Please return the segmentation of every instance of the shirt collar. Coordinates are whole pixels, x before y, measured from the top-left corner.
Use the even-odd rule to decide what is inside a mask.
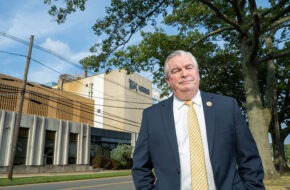
[[[193,103],[199,106],[202,106],[202,101],[200,91],[198,90],[196,94],[192,99],[192,102],[195,102]],[[173,105],[175,108],[179,110],[184,104],[185,101],[183,101],[179,99],[175,96],[174,95]]]
[[[200,91],[198,90],[196,95],[192,98],[192,102],[195,102],[193,103],[199,106],[202,106],[202,100]]]

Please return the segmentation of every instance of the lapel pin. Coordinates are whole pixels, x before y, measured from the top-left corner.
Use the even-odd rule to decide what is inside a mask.
[[[212,102],[211,101],[207,101],[206,104],[206,105],[210,107],[211,105],[212,107]]]

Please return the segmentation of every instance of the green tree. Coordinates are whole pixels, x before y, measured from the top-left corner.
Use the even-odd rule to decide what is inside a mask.
[[[230,87],[243,87],[247,117],[251,131],[255,139],[262,158],[266,178],[274,178],[278,176],[273,164],[268,139],[268,127],[279,125],[282,121],[276,115],[279,109],[277,105],[279,101],[278,97],[290,96],[288,92],[278,94],[278,89],[272,87],[277,87],[277,71],[284,67],[278,67],[278,59],[284,62],[281,58],[285,56],[289,57],[290,50],[284,45],[283,41],[289,41],[289,0],[269,0],[269,6],[262,8],[257,6],[256,1],[252,0],[213,1],[203,0],[177,0],[173,1],[155,0],[140,1],[132,0],[111,0],[111,6],[107,8],[107,16],[97,21],[93,28],[97,35],[108,34],[101,44],[96,44],[91,48],[91,52],[101,52],[94,56],[90,57],[91,62],[83,61],[85,67],[97,71],[102,68],[109,70],[116,67],[125,69],[129,72],[140,71],[152,71],[155,82],[166,91],[168,90],[162,83],[162,64],[165,58],[172,50],[181,49],[189,50],[197,57],[200,64],[205,65],[201,71],[202,76],[207,77],[213,76],[208,68],[218,71],[221,67],[227,71],[219,72],[233,77],[242,75],[242,78],[233,79],[236,83],[227,83],[227,80],[222,81]],[[152,33],[142,32],[143,41],[138,45],[133,45],[121,50],[134,34],[149,24],[156,26],[155,17],[164,16],[164,24],[174,27],[177,31],[175,35],[166,35],[162,29],[156,28],[156,32]],[[59,23],[64,22],[67,15],[76,10],[83,8],[85,1],[67,0],[67,7],[62,10],[52,6],[50,13],[56,17]],[[218,89],[223,92],[232,93],[239,92],[232,89],[224,88],[211,88]],[[281,142],[281,133],[274,129],[277,139]],[[207,88],[210,80],[208,77],[203,85]],[[262,71],[266,80],[261,83]],[[219,60],[226,61],[224,65]],[[239,67],[240,73],[235,72]],[[222,56],[228,56],[228,60]],[[219,81],[220,77],[214,77]],[[285,83],[289,84],[289,78]],[[222,41],[222,46],[218,43]],[[214,66],[206,67],[214,64]]]

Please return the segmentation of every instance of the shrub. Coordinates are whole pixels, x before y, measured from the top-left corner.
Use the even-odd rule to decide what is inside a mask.
[[[110,158],[106,156],[97,156],[93,158],[92,163],[92,168],[97,169],[95,168],[100,168],[111,169],[112,167],[112,162]]]
[[[103,163],[102,159],[103,160],[101,156],[96,156],[98,157],[94,157],[92,161],[92,168],[96,169],[97,168],[102,168],[102,161]]]
[[[104,156],[103,159],[103,163],[102,167],[106,169],[111,169],[112,167],[112,161],[108,156]]]
[[[132,148],[130,145],[123,144],[119,144],[116,148],[111,151],[110,159],[115,160],[114,162],[119,162],[120,166],[124,168],[127,166],[128,166],[128,162],[131,160]],[[117,166],[117,163],[114,163],[114,167]]]
[[[115,170],[120,168],[120,162],[116,160],[112,159],[111,162],[112,160],[112,169],[114,169]]]

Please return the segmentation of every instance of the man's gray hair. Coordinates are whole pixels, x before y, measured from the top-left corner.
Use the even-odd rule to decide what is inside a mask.
[[[190,56],[192,59],[193,63],[196,67],[198,70],[198,64],[195,57],[191,54],[192,53],[187,51],[181,50],[177,50],[173,52],[169,55],[167,57],[165,61],[164,68],[164,72],[165,76],[168,76],[169,68],[168,63],[170,60],[171,59],[177,56],[186,55]]]

